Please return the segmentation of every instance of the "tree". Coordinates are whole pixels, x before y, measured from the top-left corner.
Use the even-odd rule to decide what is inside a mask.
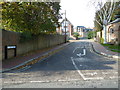
[[[115,4],[117,3],[112,0],[109,1],[111,2],[102,2],[102,0],[98,2],[97,1],[97,5],[94,1],[94,4],[97,10],[95,20],[95,26],[96,24],[98,28],[102,29],[103,27],[104,33],[104,43],[108,42],[106,40],[106,26],[110,23],[112,19],[113,13],[114,12],[117,5]]]
[[[103,26],[103,24],[100,19],[100,18],[97,13],[97,11],[95,15],[95,19],[94,23],[95,29],[98,33],[99,30],[101,32],[103,29],[102,24]]]
[[[113,13],[112,17],[112,21],[116,19],[116,18],[120,18],[120,1],[118,2],[116,2],[116,7]]]
[[[2,5],[2,20],[3,28],[9,30],[19,32],[30,32],[32,34],[36,35],[40,33],[52,33],[56,32],[56,25],[57,27],[59,23],[58,22],[58,18],[57,18],[60,7],[59,3],[57,2],[50,2],[50,3],[44,2],[3,2]],[[52,5],[50,4],[51,3],[52,3]],[[51,8],[52,7],[54,8]]]
[[[91,38],[95,37],[95,33],[97,32],[94,31],[89,31],[88,34],[88,39],[93,39]]]
[[[73,35],[76,39],[77,41],[79,34],[78,32],[74,32]]]

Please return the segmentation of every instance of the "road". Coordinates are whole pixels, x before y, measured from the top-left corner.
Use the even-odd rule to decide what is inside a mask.
[[[92,51],[91,44],[91,42],[87,40],[82,40],[80,41],[71,43],[63,49],[55,54],[33,65],[17,71],[15,71],[4,73],[3,74],[2,81],[3,79],[3,88],[118,88],[118,61],[116,60],[101,56]]]

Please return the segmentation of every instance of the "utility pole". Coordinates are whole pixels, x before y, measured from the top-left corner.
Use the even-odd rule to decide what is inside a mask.
[[[65,13],[61,13],[61,15],[65,14],[65,18],[63,19],[65,22],[63,25],[65,38],[65,44],[67,41],[67,36],[66,32],[67,34],[66,29],[66,20],[67,22],[66,15],[66,11],[65,9]]]
[[[66,31],[66,9],[65,11],[65,44],[67,42],[67,38]]]

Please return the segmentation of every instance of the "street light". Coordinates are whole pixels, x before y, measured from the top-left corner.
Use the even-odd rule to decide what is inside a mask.
[[[67,42],[67,38],[66,31],[66,11],[65,9],[65,13],[61,13],[61,15],[65,14],[65,20],[64,18],[65,22],[65,27],[64,25],[65,33],[65,44]]]
[[[66,30],[66,9],[65,12],[65,44],[67,41]]]

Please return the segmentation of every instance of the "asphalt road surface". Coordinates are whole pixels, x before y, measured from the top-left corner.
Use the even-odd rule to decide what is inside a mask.
[[[74,42],[68,45],[63,49],[55,54],[35,64],[16,71],[9,72],[5,73],[3,73],[2,80],[2,87],[5,88],[118,88],[118,61],[113,59],[110,59],[106,57],[101,56],[93,52],[91,46],[91,42],[90,42],[87,40],[81,40],[83,41]]]

